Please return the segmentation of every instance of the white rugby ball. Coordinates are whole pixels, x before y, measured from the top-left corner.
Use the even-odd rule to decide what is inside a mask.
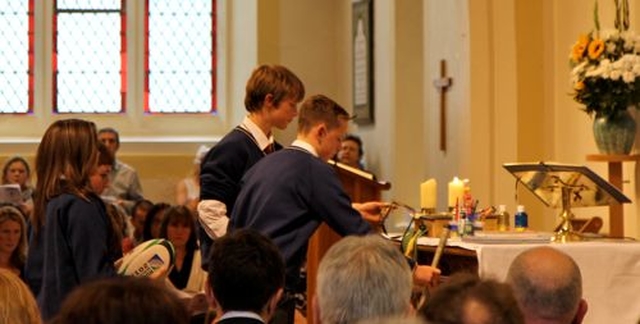
[[[169,269],[175,262],[175,253],[174,248],[171,242],[165,239],[153,239],[142,243],[137,246],[128,254],[124,256],[118,271],[120,275],[139,277],[148,277],[161,270]]]

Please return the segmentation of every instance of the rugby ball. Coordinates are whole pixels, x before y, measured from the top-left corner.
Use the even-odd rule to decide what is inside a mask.
[[[159,271],[168,269],[175,264],[175,251],[171,242],[165,239],[153,239],[142,243],[137,246],[128,254],[124,256],[120,265],[118,272],[121,276],[148,277]]]

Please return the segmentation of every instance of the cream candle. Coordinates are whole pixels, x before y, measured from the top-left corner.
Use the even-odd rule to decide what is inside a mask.
[[[432,178],[420,184],[420,188],[421,208],[424,209],[430,209],[435,210],[436,208],[437,184],[437,181]]]
[[[456,203],[456,201],[460,201],[463,199],[464,191],[464,183],[458,177],[454,177],[452,181],[448,183],[448,206],[451,207],[455,207]]]

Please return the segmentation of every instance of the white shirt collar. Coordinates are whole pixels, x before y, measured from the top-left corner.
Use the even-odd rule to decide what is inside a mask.
[[[226,312],[220,317],[219,321],[229,318],[237,318],[239,317],[250,318],[258,320],[264,323],[264,320],[257,314],[252,312],[246,311],[228,311],[230,312]]]
[[[260,149],[263,150],[268,146],[274,143],[274,139],[273,135],[267,137],[261,129],[247,116],[245,116],[241,125],[240,126],[249,132],[254,138],[257,142]]]
[[[319,156],[316,150],[312,145],[305,141],[300,139],[296,139],[291,145],[292,146],[298,147],[310,152],[313,156],[318,157],[320,157]]]

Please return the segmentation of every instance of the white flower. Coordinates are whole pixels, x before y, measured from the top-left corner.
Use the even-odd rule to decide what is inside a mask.
[[[634,33],[628,31],[624,31],[621,36],[624,42],[624,50],[626,51],[632,51],[635,45],[635,37]]]
[[[622,75],[622,78],[625,83],[633,83],[635,80],[635,75],[634,73],[629,71],[624,71]]]
[[[622,58],[618,60],[613,62],[611,65],[612,69],[617,70],[625,69],[624,68],[625,62],[624,58]]]
[[[616,81],[620,79],[622,72],[618,70],[614,70],[610,72],[610,79],[614,81]]]
[[[588,63],[587,61],[583,61],[572,69],[571,75],[574,76],[578,76],[584,73],[584,70]]]
[[[609,29],[607,30],[603,30],[602,33],[603,37],[602,38],[603,40],[607,40],[611,39],[612,40],[616,40],[619,38],[620,34],[617,29]]]

